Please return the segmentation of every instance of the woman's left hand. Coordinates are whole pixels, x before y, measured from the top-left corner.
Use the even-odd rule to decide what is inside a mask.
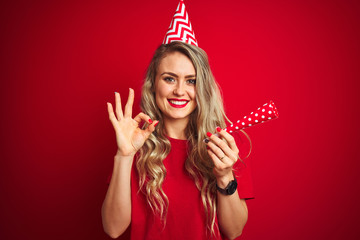
[[[224,130],[218,127],[216,130],[219,133],[219,137],[215,135],[208,132],[208,138],[207,147],[207,151],[209,155],[213,161],[214,165],[214,173],[217,179],[218,183],[222,183],[226,184],[230,181],[234,179],[232,168],[238,159],[239,150],[234,139],[234,137]],[[221,139],[222,137],[226,142]]]

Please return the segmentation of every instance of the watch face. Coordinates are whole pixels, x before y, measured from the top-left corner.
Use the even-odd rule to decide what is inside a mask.
[[[226,190],[229,195],[233,194],[236,190],[237,188],[237,182],[235,181],[233,181],[228,184],[230,185],[228,185]]]

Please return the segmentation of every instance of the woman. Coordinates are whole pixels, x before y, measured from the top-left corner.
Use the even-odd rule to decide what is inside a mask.
[[[115,93],[115,116],[111,103],[107,103],[110,120],[115,130],[118,149],[114,161],[113,173],[102,209],[102,219],[105,232],[114,238],[120,236],[131,223],[131,239],[221,239],[222,235],[232,240],[240,235],[247,220],[248,214],[245,198],[252,198],[248,169],[237,162],[239,151],[233,136],[224,131],[226,118],[219,89],[210,69],[206,53],[196,46],[177,41],[167,44],[162,44],[156,51],[148,69],[142,91],[141,104],[142,112],[132,119],[132,107],[135,93],[130,88],[129,97],[123,112],[119,93]],[[242,192],[238,192],[233,170],[235,162],[237,171],[241,176],[236,178]],[[216,129],[219,136],[211,134]],[[142,121],[146,124],[141,127]],[[235,188],[231,192],[231,186]]]

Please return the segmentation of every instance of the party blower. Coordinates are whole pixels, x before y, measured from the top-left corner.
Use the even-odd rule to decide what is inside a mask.
[[[236,123],[232,124],[224,129],[225,130],[229,133],[231,133],[262,123],[266,122],[270,120],[278,118],[278,112],[276,107],[273,101],[270,100],[269,102],[258,108],[257,109],[256,111],[252,112],[248,115],[243,117],[243,119],[241,120],[236,121]]]

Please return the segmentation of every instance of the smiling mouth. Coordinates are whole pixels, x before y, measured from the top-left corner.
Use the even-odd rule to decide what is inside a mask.
[[[170,100],[168,99],[169,104],[173,107],[177,108],[181,108],[185,107],[188,103],[190,101],[184,100]]]

